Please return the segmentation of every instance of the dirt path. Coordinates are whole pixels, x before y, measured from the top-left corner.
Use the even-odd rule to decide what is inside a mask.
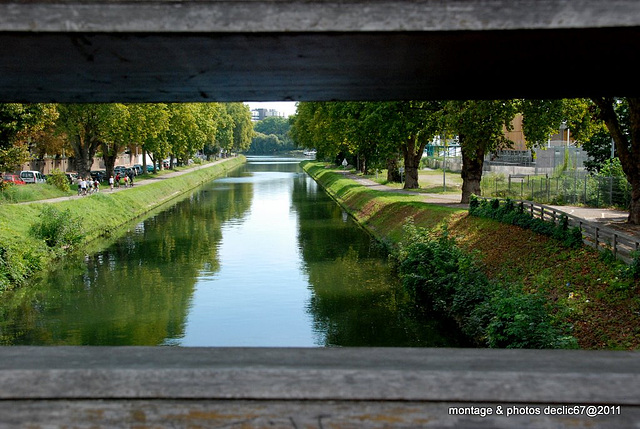
[[[596,208],[572,206],[555,206],[548,206],[558,211],[578,217],[590,222],[596,222],[608,227],[618,230],[627,234],[640,237],[640,225],[632,225],[627,223],[628,212],[624,211],[606,208]],[[438,194],[418,192],[394,188],[390,187],[345,171],[337,170],[333,171],[340,173],[366,187],[373,190],[398,193],[410,195],[423,196],[423,202],[457,208],[468,209],[468,204],[460,204],[460,194]]]
[[[218,164],[229,158],[222,159],[209,163],[198,165],[184,170],[174,171],[146,179],[138,180],[134,180],[134,187],[144,186],[151,183],[176,177],[205,168],[208,168]],[[84,198],[84,196],[72,195],[73,196],[68,196],[32,201],[17,203],[18,204],[49,203]],[[133,188],[125,188],[124,185],[116,187],[112,190],[109,189],[109,185],[101,184],[99,192],[109,194],[117,192],[122,192]]]

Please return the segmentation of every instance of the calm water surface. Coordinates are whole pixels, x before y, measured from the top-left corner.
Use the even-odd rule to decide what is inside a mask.
[[[0,344],[62,345],[285,346],[459,346],[452,329],[414,310],[393,276],[386,257],[365,232],[300,169],[299,160],[270,158],[249,158],[249,162],[229,175],[199,188],[167,209],[133,226],[114,242],[89,254],[70,258],[27,287],[4,295],[0,308]]]

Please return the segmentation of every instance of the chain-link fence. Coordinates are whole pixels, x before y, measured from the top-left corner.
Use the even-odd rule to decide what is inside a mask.
[[[624,177],[608,177],[594,176],[582,171],[575,171],[552,177],[545,175],[505,174],[485,174],[482,179],[481,186],[483,196],[520,199],[549,204],[582,204],[593,207],[611,207],[628,208],[631,196],[631,186]]]

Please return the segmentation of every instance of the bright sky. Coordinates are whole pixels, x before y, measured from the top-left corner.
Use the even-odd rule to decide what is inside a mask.
[[[270,109],[274,109],[280,112],[284,113],[285,117],[287,117],[295,114],[296,110],[296,102],[246,102],[250,107],[250,109],[263,108]]]

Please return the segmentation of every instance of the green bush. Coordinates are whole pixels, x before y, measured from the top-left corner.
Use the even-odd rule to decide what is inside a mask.
[[[41,268],[45,254],[45,250],[22,243],[13,246],[6,243],[0,244],[0,290],[4,290],[17,285],[22,285],[33,273]]]
[[[475,216],[489,218],[505,223],[521,227],[526,229],[530,229],[536,233],[552,237],[562,242],[565,246],[576,248],[582,246],[583,242],[582,234],[579,228],[575,227],[569,228],[568,223],[568,217],[564,214],[557,225],[552,222],[533,217],[524,209],[524,205],[521,201],[516,208],[516,206],[513,200],[507,199],[501,204],[499,199],[486,200],[472,196],[470,204],[469,213]]]
[[[47,178],[47,183],[54,186],[60,190],[66,192],[70,190],[69,182],[65,173],[58,169],[54,169],[51,173]]]
[[[544,301],[536,295],[524,294],[519,287],[502,285],[491,282],[475,263],[472,256],[462,251],[445,231],[440,233],[416,227],[410,222],[406,228],[407,239],[395,254],[399,276],[404,287],[418,306],[438,313],[455,321],[465,335],[480,346],[516,348],[560,348],[575,347],[575,338],[562,335],[561,329],[554,326]]]
[[[46,205],[39,216],[39,220],[31,226],[31,235],[44,241],[49,248],[61,248],[65,249],[81,243],[83,238],[84,233],[80,219],[74,218],[69,210],[61,211],[51,205]]]
[[[493,310],[493,316],[487,328],[487,338],[489,347],[496,348],[577,348],[577,343],[573,337],[560,335],[558,329],[552,324],[552,320],[547,310],[545,300],[537,294],[514,293],[506,288],[496,292],[492,299],[491,306]]]

